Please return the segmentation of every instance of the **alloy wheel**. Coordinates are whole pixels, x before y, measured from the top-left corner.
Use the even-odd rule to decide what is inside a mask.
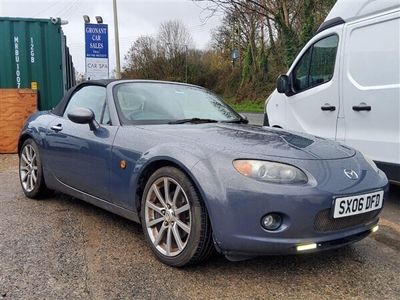
[[[170,177],[160,177],[151,186],[146,197],[145,208],[145,223],[149,237],[155,248],[162,254],[171,257],[178,255],[184,250],[189,238],[191,229],[191,207],[185,192],[179,183]]]
[[[28,144],[24,148],[21,153],[20,166],[20,176],[22,185],[26,192],[32,192],[36,186],[38,179],[38,171],[37,156],[35,150],[32,146]]]

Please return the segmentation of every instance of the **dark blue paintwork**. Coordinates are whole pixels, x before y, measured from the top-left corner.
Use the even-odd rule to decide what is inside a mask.
[[[22,130],[21,141],[30,136],[38,143],[43,161],[45,181],[49,187],[72,195],[138,222],[140,199],[136,194],[139,176],[154,162],[167,161],[179,166],[195,183],[207,207],[212,225],[215,243],[218,249],[232,258],[243,255],[294,253],[296,244],[312,242],[321,243],[334,240],[339,240],[332,248],[357,240],[359,235],[367,232],[377,223],[377,219],[346,229],[322,233],[314,230],[315,215],[322,210],[331,208],[335,197],[364,193],[381,189],[387,191],[388,182],[384,173],[374,171],[359,152],[334,142],[312,136],[272,128],[238,124],[221,123],[165,125],[143,125],[121,126],[113,100],[112,90],[121,80],[107,84],[107,99],[113,126],[104,126],[92,132],[87,124],[76,124],[67,119],[48,112],[37,113],[30,117]],[[271,184],[242,176],[233,168],[232,161],[236,159],[256,159],[282,162],[296,166],[305,172],[309,178],[307,185]],[[268,212],[278,212],[284,215],[284,224],[277,232],[268,232],[261,227],[260,220]],[[342,171],[349,167],[361,175],[354,181],[346,177]],[[64,130],[57,132],[50,129],[54,125],[61,125]],[[127,169],[120,169],[120,160],[127,160]]]

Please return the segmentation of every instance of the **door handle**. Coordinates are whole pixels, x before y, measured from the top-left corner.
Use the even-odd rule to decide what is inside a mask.
[[[331,105],[327,103],[325,103],[322,107],[321,105],[321,110],[324,111],[335,111],[336,109],[336,107]]]
[[[59,125],[53,125],[51,128],[52,130],[57,132],[62,131],[63,128],[61,124],[57,124]]]
[[[361,111],[371,111],[371,106],[367,105],[367,104],[363,102],[359,104],[360,105],[354,106],[352,108],[353,110],[358,112]]]

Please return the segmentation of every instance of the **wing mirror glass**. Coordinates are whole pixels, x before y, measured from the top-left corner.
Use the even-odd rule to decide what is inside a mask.
[[[286,75],[280,75],[277,80],[277,91],[280,93],[284,93],[286,94],[289,90],[289,77]]]
[[[92,110],[82,107],[77,107],[79,108],[75,108],[68,113],[67,115],[70,120],[75,123],[80,124],[89,124],[90,129],[94,131],[100,127],[98,123],[95,119],[95,115]]]

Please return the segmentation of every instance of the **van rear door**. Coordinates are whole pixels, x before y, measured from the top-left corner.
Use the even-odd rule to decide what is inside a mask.
[[[398,11],[367,19],[345,25],[345,52],[343,71],[342,95],[345,123],[344,139],[346,144],[360,150],[372,158],[373,160],[392,164],[400,164],[400,12]]]

